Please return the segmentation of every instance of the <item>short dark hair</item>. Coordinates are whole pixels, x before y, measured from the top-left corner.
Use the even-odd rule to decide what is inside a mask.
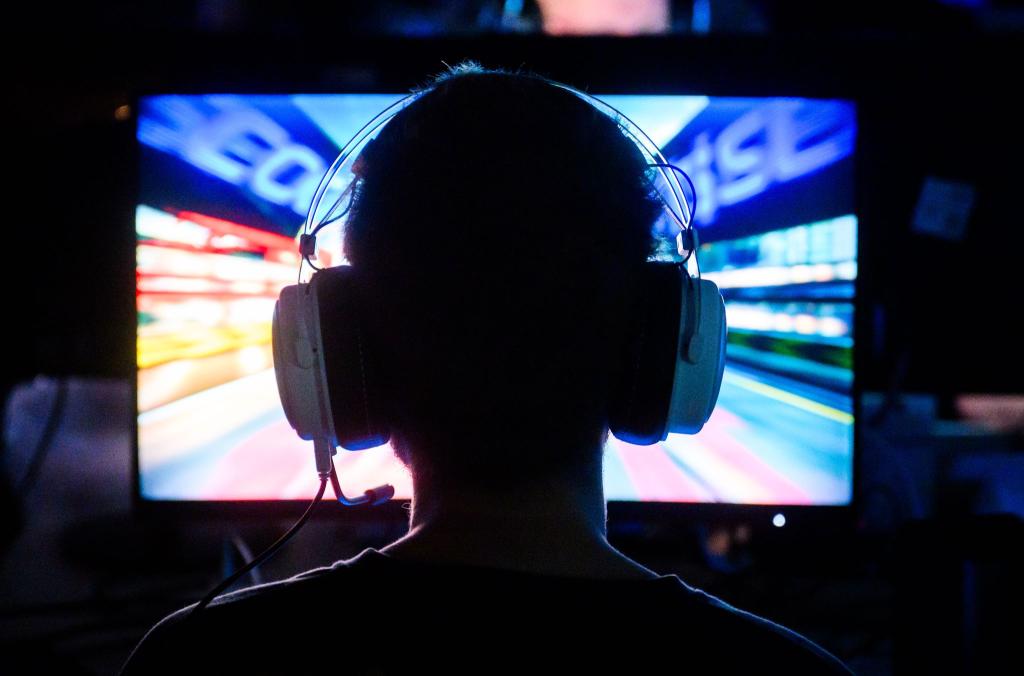
[[[365,281],[372,300],[370,335],[382,367],[396,454],[418,475],[438,484],[469,484],[481,487],[507,486],[573,472],[599,458],[606,436],[609,404],[624,347],[626,316],[638,275],[652,250],[651,227],[660,205],[651,190],[646,159],[613,119],[575,95],[536,75],[487,70],[472,65],[459,67],[437,78],[417,100],[393,117],[364,152],[344,240],[345,255]]]

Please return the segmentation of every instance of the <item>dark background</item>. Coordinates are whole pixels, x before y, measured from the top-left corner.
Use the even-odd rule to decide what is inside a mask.
[[[662,34],[639,37],[546,36],[537,4],[492,2],[264,3],[195,0],[181,3],[95,2],[70,9],[16,7],[5,16],[3,146],[6,215],[4,356],[0,392],[8,404],[4,423],[3,560],[0,569],[0,671],[20,673],[16,660],[31,655],[76,674],[114,671],[146,628],[164,614],[198,597],[236,555],[231,535],[255,549],[270,542],[286,521],[141,519],[131,508],[129,427],[134,356],[134,98],[152,92],[404,90],[463,58],[514,69],[521,66],[589,90],[851,98],[858,104],[858,215],[861,221],[857,378],[863,395],[856,509],[850,521],[833,529],[805,526],[769,532],[738,517],[642,515],[612,523],[614,541],[637,559],[811,635],[863,673],[915,673],[930,665],[952,673],[998,672],[1012,634],[1001,613],[1020,601],[1019,561],[1024,474],[1021,469],[1022,369],[1019,185],[1022,150],[1018,107],[1024,9],[1018,2],[670,2],[671,19]],[[271,580],[357,552],[401,534],[401,523],[346,522],[326,512],[263,572]],[[964,236],[949,240],[914,231],[913,216],[926,176],[962,182],[976,189]]]

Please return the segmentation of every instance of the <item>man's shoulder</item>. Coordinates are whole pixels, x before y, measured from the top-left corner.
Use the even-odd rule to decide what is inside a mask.
[[[667,574],[651,580],[585,580],[455,566],[414,564],[396,561],[370,548],[355,557],[284,580],[223,595],[195,615],[191,605],[167,617],[147,634],[126,666],[125,675],[175,672],[186,667],[192,673],[211,672],[226,666],[259,665],[262,673],[276,673],[280,668],[295,674],[299,657],[308,661],[308,645],[343,639],[359,650],[346,652],[349,665],[355,659],[368,669],[389,644],[418,645],[421,658],[430,661],[431,647],[456,642],[503,653],[506,646],[531,644],[562,651],[566,658],[578,660],[589,653],[620,664],[649,665],[676,653],[680,666],[710,667],[733,673],[754,665],[785,665],[788,673],[849,674],[840,662],[806,638],[764,618],[742,611]]]
[[[213,673],[222,653],[232,650],[232,645],[246,646],[237,652],[239,661],[247,663],[253,654],[264,654],[269,661],[262,673],[276,673],[271,663],[281,647],[300,639],[305,627],[311,632],[316,631],[319,618],[334,599],[325,597],[328,578],[334,572],[347,569],[348,561],[342,561],[332,566],[312,569],[287,579],[252,586],[216,597],[209,605],[196,613],[196,602],[171,613],[151,628],[136,647],[122,670],[122,675],[177,673]]]
[[[704,613],[693,613],[694,620],[703,623],[706,632],[719,638],[710,642],[725,650],[735,651],[731,656],[721,658],[723,663],[728,664],[736,660],[744,664],[759,665],[788,664],[787,673],[796,674],[850,674],[849,669],[839,660],[827,651],[802,635],[782,625],[763,617],[736,607],[716,597],[682,583],[690,590],[692,602],[704,608]]]

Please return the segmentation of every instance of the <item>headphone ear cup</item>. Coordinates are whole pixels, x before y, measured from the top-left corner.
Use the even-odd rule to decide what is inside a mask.
[[[724,301],[718,288],[713,282],[703,279],[688,279],[683,291],[680,333],[680,348],[674,369],[674,380],[668,414],[667,433],[697,434],[710,417],[719,396],[725,362],[727,331]]]
[[[620,440],[637,445],[650,445],[665,439],[667,432],[667,421],[675,377],[675,364],[679,359],[679,335],[681,319],[683,272],[677,263],[647,263],[643,267],[632,317],[623,368],[615,390],[609,416],[610,431]]]
[[[351,266],[340,266],[319,271],[310,282],[313,306],[320,334],[319,358],[322,364],[329,422],[336,434],[337,444],[348,450],[361,450],[386,444],[390,437],[380,370],[366,331],[367,305],[360,278]]]
[[[299,285],[293,285],[283,288],[274,309],[272,328],[272,344],[274,367],[279,396],[287,419],[300,438],[307,440],[324,437],[326,432],[322,425],[320,391],[316,381],[319,365],[303,311],[305,288]]]

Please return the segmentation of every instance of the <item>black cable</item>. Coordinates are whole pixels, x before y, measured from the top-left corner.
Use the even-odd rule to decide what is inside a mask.
[[[309,256],[304,256],[303,259],[314,271],[320,271],[324,269],[314,264]],[[300,271],[300,277],[301,275],[301,269]]]
[[[311,515],[314,509],[320,502],[324,495],[328,481],[327,477],[323,477],[316,496],[296,523],[283,535],[258,556],[233,574],[226,578],[207,594],[190,612],[188,618],[193,617],[204,608],[215,598],[254,568],[260,565],[270,558],[304,525]]]
[[[339,220],[349,213],[351,207],[351,197],[347,206],[338,214],[332,217],[330,215],[344,197],[344,194],[331,208],[324,220],[311,231],[307,236],[314,237],[325,227]],[[302,259],[315,271],[320,271],[324,269],[314,264],[310,255],[306,254]],[[300,264],[300,281],[301,279],[301,262]]]
[[[17,493],[21,498],[25,498],[30,490],[34,487],[42,467],[53,445],[53,441],[63,414],[66,405],[68,390],[68,384],[66,379],[58,379],[57,388],[45,426],[38,440],[28,466],[18,485]]]
[[[650,166],[670,169],[683,177],[689,186],[693,197],[692,209],[689,204],[687,207],[691,211],[690,216],[690,220],[687,227],[695,220],[697,205],[697,195],[695,187],[691,179],[688,174],[680,168],[673,164],[667,162],[663,163],[659,162],[649,163]],[[685,194],[683,197],[685,202]]]
[[[325,227],[339,220],[347,215],[351,209],[352,205],[352,199],[349,195],[349,201],[341,212],[333,216],[331,215],[345,197],[347,196],[348,190],[345,190],[325,216],[323,221],[313,229],[310,235],[316,235]],[[354,182],[350,185],[355,185]]]

